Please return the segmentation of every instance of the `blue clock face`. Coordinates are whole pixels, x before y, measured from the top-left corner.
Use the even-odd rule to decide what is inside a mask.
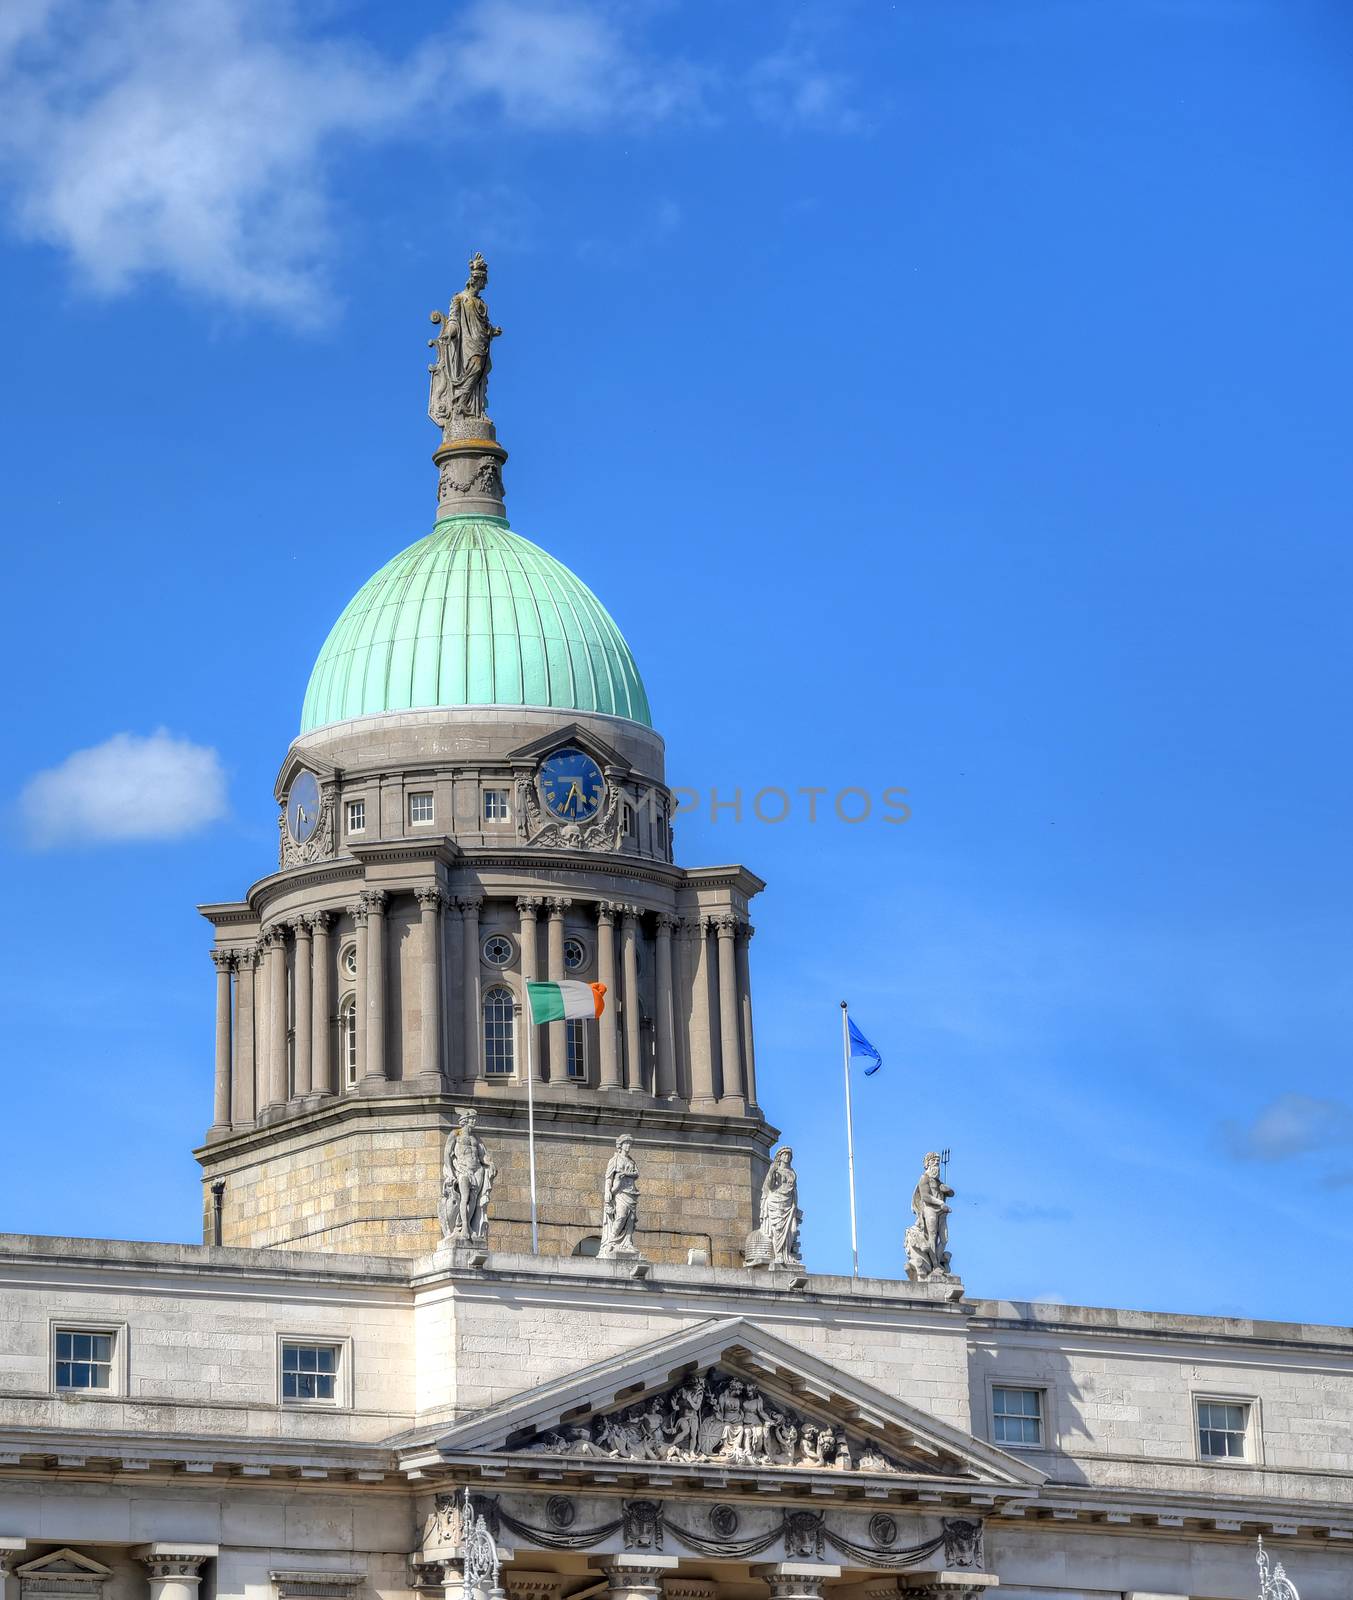
[[[318,825],[320,806],[320,792],[316,777],[310,771],[301,771],[293,781],[287,795],[287,826],[292,839],[298,844],[304,844],[312,837]]]
[[[581,751],[574,748],[564,748],[547,757],[540,770],[541,789],[546,808],[557,819],[572,822],[587,821],[600,810],[605,790],[603,774],[595,762]]]

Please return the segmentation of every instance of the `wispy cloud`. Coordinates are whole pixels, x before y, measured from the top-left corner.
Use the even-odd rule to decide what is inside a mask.
[[[825,67],[814,50],[804,45],[790,43],[756,61],[747,76],[748,101],[756,115],[764,121],[785,129],[809,128],[846,133],[859,131],[863,123],[858,107],[851,103],[851,81],[843,74]]]
[[[1265,1106],[1248,1122],[1228,1121],[1223,1126],[1224,1137],[1231,1153],[1240,1159],[1275,1162],[1301,1156],[1353,1147],[1353,1107],[1334,1099],[1316,1097],[1297,1092],[1289,1092],[1279,1096]]]
[[[334,193],[341,156],[355,145],[425,136],[430,126],[464,152],[477,136],[499,129],[552,133],[708,120],[725,104],[780,122],[817,125],[841,112],[841,83],[800,46],[772,53],[751,69],[664,54],[645,35],[651,12],[602,0],[474,0],[456,9],[446,30],[397,59],[350,33],[316,31],[312,13],[290,0],[6,0],[0,11],[0,175],[7,179],[14,223],[24,236],[67,252],[88,289],[109,296],[155,276],[220,304],[305,323],[321,316],[326,258],[334,252]]]
[[[148,737],[120,732],[98,746],[76,751],[57,766],[34,775],[20,795],[20,808],[29,842],[38,849],[95,842],[172,839],[194,832],[227,814],[225,774],[217,751],[159,730]]]

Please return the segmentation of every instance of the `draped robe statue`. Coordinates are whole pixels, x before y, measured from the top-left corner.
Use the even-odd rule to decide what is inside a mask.
[[[634,1240],[638,1217],[638,1169],[630,1154],[633,1140],[627,1135],[622,1135],[616,1139],[616,1152],[607,1167],[604,1181],[602,1239],[598,1258],[639,1255]]]
[[[446,314],[434,310],[432,320],[438,327],[437,338],[427,341],[437,357],[430,365],[429,417],[444,430],[453,419],[486,418],[487,381],[491,367],[491,341],[502,333],[500,328],[491,324],[481,293],[487,282],[487,266],[478,252],[471,260],[466,288],[454,297]]]
[[[797,1177],[792,1166],[792,1148],[783,1146],[776,1154],[764,1180],[760,1200],[760,1229],[770,1250],[770,1265],[799,1264],[799,1236],[802,1213],[797,1204]]]

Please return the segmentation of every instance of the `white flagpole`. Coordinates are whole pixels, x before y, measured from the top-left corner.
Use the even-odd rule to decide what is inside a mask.
[[[852,1115],[850,1069],[850,1052],[847,1001],[841,1001],[846,1123],[847,1134],[852,1254],[852,1275],[858,1278],[858,1250]]]
[[[524,1008],[520,1008],[526,1034],[526,1058],[528,1125],[528,1148],[532,1255],[538,1255],[538,1219],[534,1119],[534,1082],[533,1039],[535,1027],[528,994]]]

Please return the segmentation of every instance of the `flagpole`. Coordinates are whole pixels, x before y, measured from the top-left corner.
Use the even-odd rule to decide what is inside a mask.
[[[533,1089],[534,1082],[533,1039],[535,1025],[528,996],[525,1007],[517,1007],[525,1025],[528,1123],[528,1150],[532,1255],[538,1255],[538,1222]]]
[[[858,1251],[852,1113],[850,1071],[850,1055],[847,1001],[840,1002],[842,1022],[843,1058],[850,1200],[851,1239],[852,1245],[852,1276],[858,1278]]]

